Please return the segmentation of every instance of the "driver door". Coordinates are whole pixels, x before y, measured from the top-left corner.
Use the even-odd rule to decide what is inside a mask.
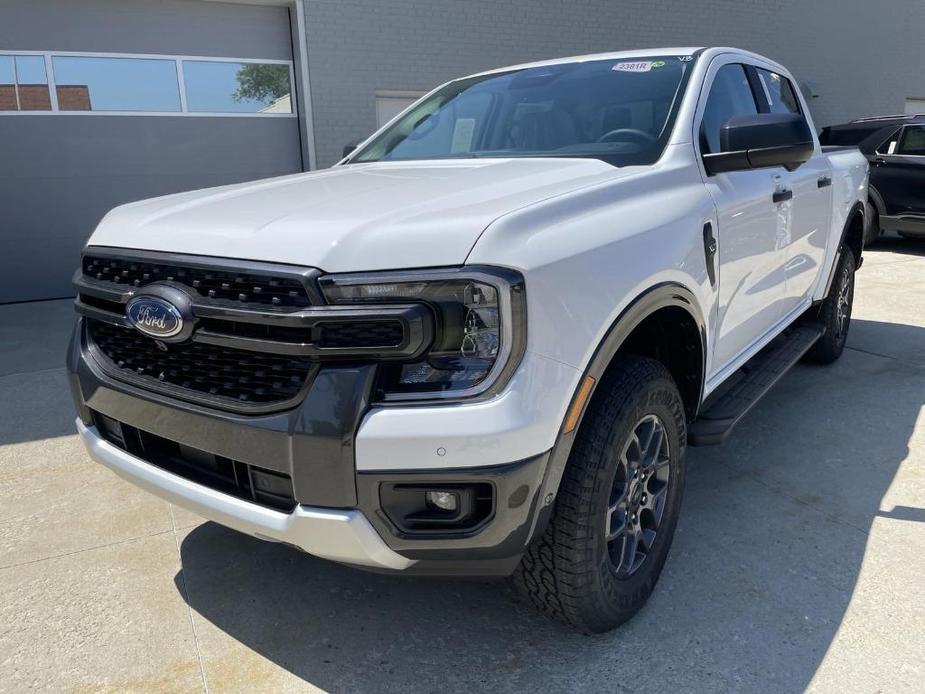
[[[704,181],[716,208],[716,261],[718,273],[712,357],[708,377],[713,376],[732,364],[778,323],[782,317],[786,284],[786,239],[779,233],[777,208],[773,194],[785,184],[772,168],[704,174]],[[732,116],[758,114],[758,106],[744,66],[733,62],[718,65],[714,61],[707,78],[709,89],[705,99],[702,94],[694,129],[699,155],[721,151],[720,128]]]

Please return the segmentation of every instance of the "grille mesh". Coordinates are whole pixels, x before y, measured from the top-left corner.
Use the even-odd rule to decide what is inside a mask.
[[[164,384],[189,390],[211,398],[242,404],[262,405],[286,402],[297,397],[305,385],[313,370],[313,363],[305,358],[258,353],[198,343],[168,346],[166,351],[160,349],[155,341],[133,330],[95,321],[88,321],[90,340],[115,368],[134,380],[141,380],[146,386],[156,389]]]
[[[303,284],[296,279],[241,272],[227,271],[165,263],[89,256],[84,256],[82,267],[84,275],[97,281],[110,282],[121,287],[140,287],[157,281],[173,281],[184,284],[202,296],[221,301],[284,308],[300,308],[310,306],[311,302]]]

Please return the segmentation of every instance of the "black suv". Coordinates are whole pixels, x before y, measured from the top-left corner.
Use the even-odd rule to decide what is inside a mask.
[[[870,162],[870,179],[869,200],[871,212],[867,243],[877,237],[883,230],[892,229],[904,236],[925,238],[925,114],[867,118],[824,128],[820,134],[821,145],[858,146]]]

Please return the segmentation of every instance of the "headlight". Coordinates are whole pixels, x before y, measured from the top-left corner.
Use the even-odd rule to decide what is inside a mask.
[[[321,278],[320,284],[327,301],[332,304],[408,303],[422,302],[431,308],[434,318],[434,340],[425,354],[413,362],[381,363],[377,384],[377,399],[394,400],[464,398],[496,391],[505,384],[521,359],[525,347],[526,307],[523,277],[513,270],[473,266],[454,269],[332,275]]]

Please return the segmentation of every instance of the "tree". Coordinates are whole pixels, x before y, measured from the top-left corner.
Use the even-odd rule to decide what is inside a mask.
[[[242,66],[235,75],[239,84],[232,97],[237,101],[254,100],[266,104],[290,93],[289,74],[287,65],[250,63]]]

